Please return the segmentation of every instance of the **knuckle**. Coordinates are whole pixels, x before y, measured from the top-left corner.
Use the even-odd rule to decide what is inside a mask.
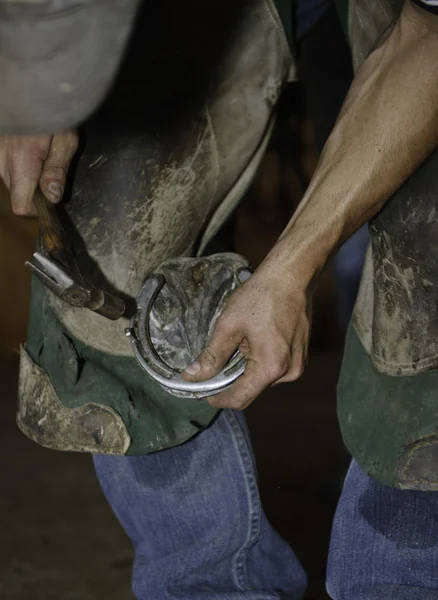
[[[286,381],[289,382],[294,382],[298,380],[301,376],[303,372],[304,371],[295,369],[291,372],[290,376],[287,377]]]
[[[256,395],[255,395],[251,392],[252,393],[247,393],[242,396],[239,396],[234,399],[232,408],[236,410],[243,410],[247,408],[252,402],[255,399]]]
[[[232,397],[233,398],[228,398],[221,400],[221,398],[218,402],[219,407],[224,409],[241,410],[243,409],[244,402],[240,399]]]
[[[23,216],[24,214],[24,212],[21,206],[18,206],[14,204],[12,204],[12,209],[13,213],[17,216]]]
[[[241,390],[240,393],[236,393],[232,399],[232,404],[230,407],[236,410],[243,410],[249,406],[257,396],[261,393],[262,389],[256,390],[251,388],[246,390]]]
[[[207,346],[202,353],[202,360],[209,366],[214,367],[216,366],[218,362],[218,358],[215,352],[209,348]]]
[[[209,400],[209,403],[216,408],[225,409],[242,410],[251,402],[246,399],[237,386],[237,389],[222,393],[217,396],[213,397]]]
[[[216,324],[216,328],[226,333],[231,333],[240,326],[241,322],[241,316],[240,312],[235,310],[232,303],[233,297],[227,301],[224,309],[219,318]]]
[[[303,356],[301,355],[299,360],[295,363],[291,369],[290,374],[290,381],[294,381],[300,378],[304,371],[305,363],[304,364]]]
[[[230,327],[228,319],[227,319],[225,314],[222,314],[220,318],[218,320],[215,327],[215,331],[216,335],[225,336],[229,335],[229,334],[232,330],[232,328]]]
[[[77,133],[73,131],[68,131],[63,134],[63,140],[65,145],[71,152],[75,152],[78,148],[79,140]]]
[[[303,325],[304,337],[308,336],[311,330],[311,322],[310,318],[306,317],[306,318]]]
[[[227,408],[227,404],[226,400],[223,400],[220,396],[216,396],[209,399],[208,398],[208,403],[215,408],[221,409],[226,408]]]
[[[45,159],[47,158],[50,146],[50,136],[40,136],[26,137],[14,136],[8,145],[6,153],[8,163],[13,171],[17,165],[23,165],[42,164]]]
[[[276,352],[275,358],[268,362],[265,369],[266,374],[270,381],[275,381],[283,377],[288,370],[290,362],[290,353],[286,351]]]
[[[67,170],[65,166],[60,164],[53,164],[46,165],[42,174],[41,179],[43,183],[47,181],[56,180],[62,181],[66,178]]]
[[[11,204],[13,213],[17,216],[26,216],[32,213],[31,208],[22,204],[13,203]]]
[[[277,365],[268,365],[265,370],[266,376],[266,381],[267,383],[271,383],[275,381],[280,378],[283,374],[282,372]]]
[[[23,144],[23,148],[30,156],[39,160],[42,160],[46,158],[50,147],[51,140],[51,136],[39,136],[30,138],[28,142]]]

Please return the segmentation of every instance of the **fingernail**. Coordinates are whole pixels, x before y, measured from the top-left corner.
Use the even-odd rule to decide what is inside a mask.
[[[195,362],[193,363],[187,367],[186,366],[185,372],[190,375],[194,375],[198,373],[200,371],[201,367],[200,363],[199,362]]]
[[[63,193],[63,188],[59,183],[55,182],[52,182],[48,184],[48,191],[59,200],[62,197]]]

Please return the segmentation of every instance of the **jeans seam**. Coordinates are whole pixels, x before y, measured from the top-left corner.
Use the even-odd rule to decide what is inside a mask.
[[[227,422],[232,432],[233,436],[234,442],[237,447],[246,486],[247,498],[250,512],[249,525],[246,540],[236,555],[234,561],[234,572],[237,585],[244,591],[250,591],[247,568],[247,555],[249,550],[259,538],[262,513],[261,502],[258,490],[257,479],[255,475],[255,464],[248,446],[248,442],[238,420],[231,410],[227,410]],[[281,597],[275,593],[271,595],[272,600],[276,600]]]

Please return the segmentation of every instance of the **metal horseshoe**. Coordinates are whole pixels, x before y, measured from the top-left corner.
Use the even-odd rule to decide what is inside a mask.
[[[177,396],[202,398],[218,394],[232,385],[244,372],[247,360],[237,351],[222,371],[216,376],[209,380],[201,382],[190,382],[183,379],[180,372],[172,368],[163,361],[152,344],[149,324],[152,307],[158,294],[165,283],[164,275],[152,275],[145,280],[137,299],[137,310],[130,322],[130,327],[125,330],[126,336],[130,338],[133,350],[137,360],[146,373],[168,391]],[[237,274],[239,280],[242,284],[251,274],[251,270],[247,268],[240,268]]]

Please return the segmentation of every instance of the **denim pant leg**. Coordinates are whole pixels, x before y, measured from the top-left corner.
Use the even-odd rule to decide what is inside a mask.
[[[133,574],[133,589],[138,600],[297,600],[302,597],[306,583],[306,578],[301,566],[290,548],[269,525],[261,507],[252,452],[243,416],[231,410],[224,410],[212,426],[184,445],[150,455],[127,457],[94,456],[95,467],[104,492],[113,510],[136,547]]]
[[[328,567],[327,588],[330,596],[335,600],[438,600],[438,493],[397,490],[383,485],[365,475],[354,460],[348,474],[334,521]]]

